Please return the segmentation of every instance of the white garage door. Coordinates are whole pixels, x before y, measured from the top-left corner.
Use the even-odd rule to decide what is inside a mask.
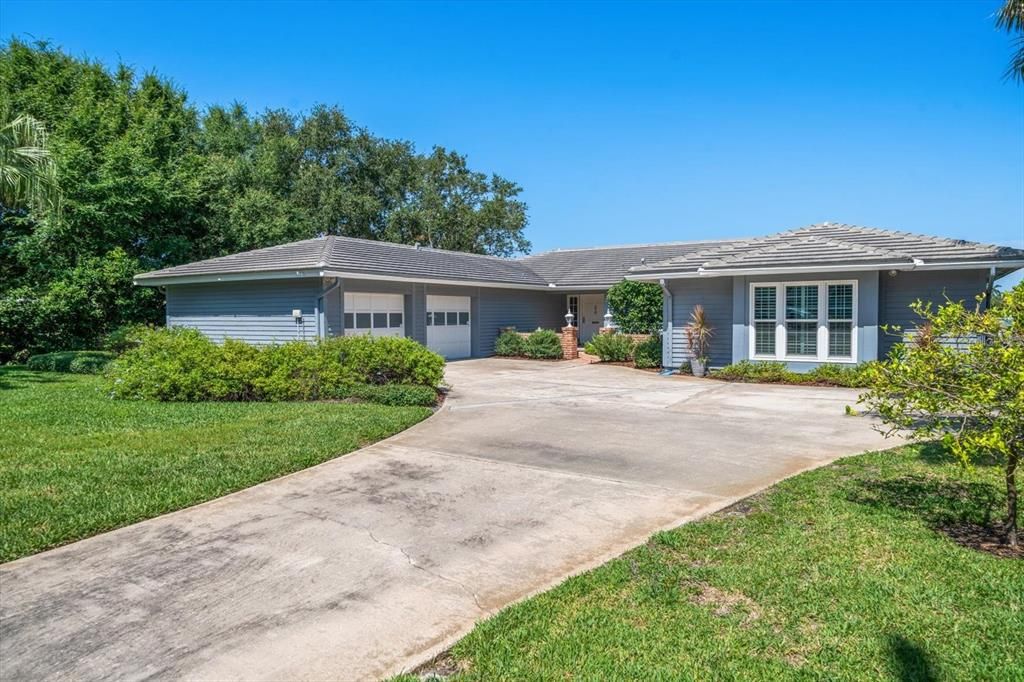
[[[344,319],[345,335],[371,334],[378,336],[404,336],[404,296],[399,294],[353,293],[345,292],[344,297]]]
[[[450,296],[434,296],[428,295],[426,299],[427,319],[427,347],[449,359],[464,358],[471,356],[470,297]]]

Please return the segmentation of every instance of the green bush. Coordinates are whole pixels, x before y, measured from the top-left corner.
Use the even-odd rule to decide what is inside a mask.
[[[656,368],[661,366],[662,356],[662,339],[660,335],[655,335],[636,345],[634,349],[634,363],[637,368],[643,369]]]
[[[112,363],[107,373],[111,394],[119,398],[177,401],[221,400],[226,401],[275,401],[337,399],[350,397],[357,388],[366,385],[380,386],[407,385],[434,390],[443,378],[444,359],[414,341],[403,338],[358,336],[333,338],[312,344],[297,341],[276,345],[258,347],[230,339],[218,346],[195,329],[177,328],[142,332],[140,343]],[[396,389],[380,400],[413,400]],[[424,391],[414,399],[423,401]]]
[[[499,356],[513,357],[525,355],[525,340],[520,334],[513,330],[506,330],[499,335],[495,343],[495,354]]]
[[[64,351],[31,356],[27,361],[27,367],[32,370],[84,374],[101,374],[116,356],[114,353],[102,351]]]
[[[563,359],[563,354],[560,335],[550,330],[538,329],[529,335],[525,341],[524,346],[524,353],[527,357],[535,359]]]
[[[725,380],[764,383],[818,384],[858,388],[867,386],[869,382],[867,369],[871,363],[852,365],[824,364],[804,373],[790,371],[784,362],[757,362],[744,360],[725,367],[712,373],[712,377]]]
[[[586,344],[585,349],[588,354],[598,356],[602,362],[624,362],[631,359],[635,344],[630,336],[618,333],[597,334]]]
[[[141,342],[142,336],[153,328],[152,326],[140,323],[129,323],[116,328],[104,336],[101,343],[104,350],[119,354],[124,352],[136,346]]]
[[[618,328],[625,333],[654,333],[661,329],[663,313],[663,293],[660,284],[630,280],[623,280],[610,288],[607,294],[608,307]]]
[[[433,407],[437,402],[437,391],[431,387],[408,384],[397,384],[375,385],[366,384],[356,386],[351,389],[350,396],[359,399],[381,404],[393,406],[418,406]]]

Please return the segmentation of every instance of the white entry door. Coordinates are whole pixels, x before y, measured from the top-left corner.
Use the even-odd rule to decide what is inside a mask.
[[[597,334],[603,323],[605,311],[605,300],[603,294],[584,294],[579,296],[579,319],[578,323],[580,344],[584,344]]]
[[[470,297],[429,295],[426,298],[426,315],[427,347],[448,359],[453,359],[471,357]]]
[[[377,336],[404,336],[404,296],[399,294],[360,293],[344,292],[344,319],[345,335],[371,334]]]

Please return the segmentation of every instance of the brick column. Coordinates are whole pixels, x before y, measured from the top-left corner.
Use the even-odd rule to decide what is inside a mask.
[[[561,345],[563,354],[563,358],[569,360],[578,358],[579,354],[578,350],[577,329],[572,326],[566,326],[561,329]]]

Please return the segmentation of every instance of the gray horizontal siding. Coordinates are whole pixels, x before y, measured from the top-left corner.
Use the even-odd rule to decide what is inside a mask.
[[[565,294],[558,293],[481,288],[479,306],[479,342],[474,344],[474,354],[480,356],[488,356],[493,354],[499,328],[513,326],[522,331],[531,331],[541,328],[556,330],[565,325]]]
[[[166,288],[166,310],[168,327],[194,327],[218,343],[228,337],[256,344],[278,343],[295,340],[315,340],[317,336],[317,320],[314,312],[321,285],[321,279],[299,279],[171,285]],[[302,310],[302,323],[297,325],[292,316],[293,309]]]
[[[672,295],[673,352],[672,361],[675,366],[682,362],[678,350],[680,343],[685,347],[685,328],[695,305],[700,304],[704,307],[707,319],[714,331],[710,346],[709,358],[711,366],[722,366],[732,363],[733,282],[731,277],[702,279],[678,279],[669,281],[668,285]]]
[[[916,300],[930,301],[937,305],[945,302],[947,298],[953,301],[961,301],[972,308],[975,304],[975,297],[986,290],[988,271],[983,269],[973,270],[926,271],[897,272],[894,278],[883,272],[880,277],[880,324],[901,327],[904,332],[913,332],[919,319],[909,306]],[[901,335],[879,330],[879,345],[880,357],[885,357],[894,345],[900,342]]]

